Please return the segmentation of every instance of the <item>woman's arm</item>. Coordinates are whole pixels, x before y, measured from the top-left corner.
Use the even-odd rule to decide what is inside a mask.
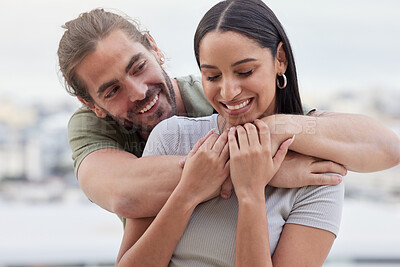
[[[292,267],[301,266],[311,266],[309,267],[317,266],[322,266],[332,246],[335,239],[335,235],[328,231],[311,227],[295,224],[286,224],[281,235],[279,242],[272,258],[273,266],[294,266]]]
[[[263,118],[263,121],[267,123],[271,130],[273,143],[273,151],[285,140],[291,136],[296,135],[296,140],[291,147],[291,150],[304,154],[333,161],[343,165],[346,169],[359,172],[371,172],[386,169],[394,166],[400,163],[400,139],[395,133],[377,121],[364,115],[336,113],[326,113],[318,111],[309,116],[278,114]]]
[[[252,198],[239,198],[238,218],[236,236],[235,261],[235,266],[248,266],[261,267],[272,266],[269,241],[268,223],[265,205],[265,196],[263,191],[258,200],[255,196]]]
[[[258,121],[254,122],[258,129],[258,136],[254,132],[254,127],[248,124],[243,127],[237,127],[237,141],[233,132],[229,132],[229,144],[231,159],[231,176],[238,199],[239,207],[236,242],[235,266],[321,266],[326,258],[336,236],[329,231],[316,228],[310,226],[316,226],[336,232],[340,218],[343,195],[343,186],[307,187],[300,189],[295,202],[280,237],[278,245],[272,258],[270,252],[267,212],[265,206],[265,186],[280,166],[288,146],[293,140],[288,140],[283,143],[273,159],[271,149],[268,128]]]
[[[231,177],[238,200],[238,217],[236,237],[235,260],[235,266],[258,266],[263,267],[272,265],[269,242],[268,223],[265,205],[265,187],[279,168],[293,139],[289,139],[283,143],[273,158],[272,157],[269,131],[268,126],[258,119],[253,125],[248,123],[243,126],[239,126],[229,132],[229,141],[231,172]],[[235,135],[237,132],[237,139]]]
[[[116,266],[167,266],[171,258],[173,252],[178,242],[184,231],[196,204],[186,197],[185,194],[180,194],[178,187],[173,193],[152,223],[150,219],[127,220],[124,236],[117,261]],[[145,231],[140,238],[140,233],[151,223],[150,227]]]
[[[127,224],[121,249],[118,257],[117,266],[167,266],[178,242],[184,231],[194,209],[198,204],[218,194],[221,184],[229,174],[229,161],[227,162],[229,155],[227,143],[227,132],[219,136],[213,134],[199,141],[189,154],[187,161],[183,170],[182,178],[166,203],[152,223],[151,219],[141,220],[127,220]],[[146,228],[151,223],[150,227],[141,235]]]

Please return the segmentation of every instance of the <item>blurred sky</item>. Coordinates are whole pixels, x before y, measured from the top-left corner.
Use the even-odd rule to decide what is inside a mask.
[[[63,33],[61,26],[64,22],[76,18],[78,14],[98,7],[115,8],[140,21],[143,28],[149,30],[167,57],[166,71],[172,76],[199,73],[195,64],[192,45],[193,35],[198,22],[205,11],[218,1],[214,0],[139,0],[59,0],[55,1],[51,0],[0,0],[0,99],[16,98],[25,102],[42,100],[73,99],[65,91],[58,78],[57,51],[58,43]],[[298,68],[301,91],[323,96],[327,92],[339,89],[355,90],[361,88],[380,86],[386,88],[398,90],[400,86],[400,17],[398,13],[400,9],[400,1],[394,0],[337,0],[333,1],[311,0],[271,0],[266,2],[275,12],[283,24],[291,40]]]

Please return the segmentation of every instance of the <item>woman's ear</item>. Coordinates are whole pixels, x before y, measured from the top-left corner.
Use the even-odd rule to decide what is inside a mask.
[[[158,47],[155,41],[152,36],[151,36],[149,32],[145,33],[145,35],[146,37],[150,43],[151,47],[153,51],[151,51],[155,54],[156,58],[160,65],[161,65],[165,62],[165,58],[163,53],[162,52]]]
[[[283,46],[283,42],[280,42],[278,45],[277,49],[276,58],[275,63],[276,61],[276,67],[277,73],[285,73],[288,65],[287,56],[286,58],[286,53]]]

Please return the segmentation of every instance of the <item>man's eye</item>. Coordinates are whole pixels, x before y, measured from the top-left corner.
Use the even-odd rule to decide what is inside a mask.
[[[209,81],[213,81],[217,80],[220,76],[221,75],[217,75],[213,76],[208,76],[207,79]]]
[[[118,91],[120,87],[118,86],[117,86],[113,88],[105,95],[105,98],[110,98],[114,95],[115,95],[117,91]]]
[[[144,69],[147,63],[148,62],[144,61],[140,63],[134,71],[133,74],[135,74],[139,72]]]
[[[144,61],[138,66],[138,70],[140,70],[145,67],[146,63],[146,61]]]

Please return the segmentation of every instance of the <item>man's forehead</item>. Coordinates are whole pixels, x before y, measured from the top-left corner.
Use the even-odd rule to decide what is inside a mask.
[[[137,40],[135,40],[122,30],[114,30],[114,31],[110,33],[110,34],[99,41],[97,45],[96,50],[101,49],[106,49],[106,51],[130,50],[133,52],[138,49],[138,52],[143,52],[145,51],[150,52],[144,45]]]

